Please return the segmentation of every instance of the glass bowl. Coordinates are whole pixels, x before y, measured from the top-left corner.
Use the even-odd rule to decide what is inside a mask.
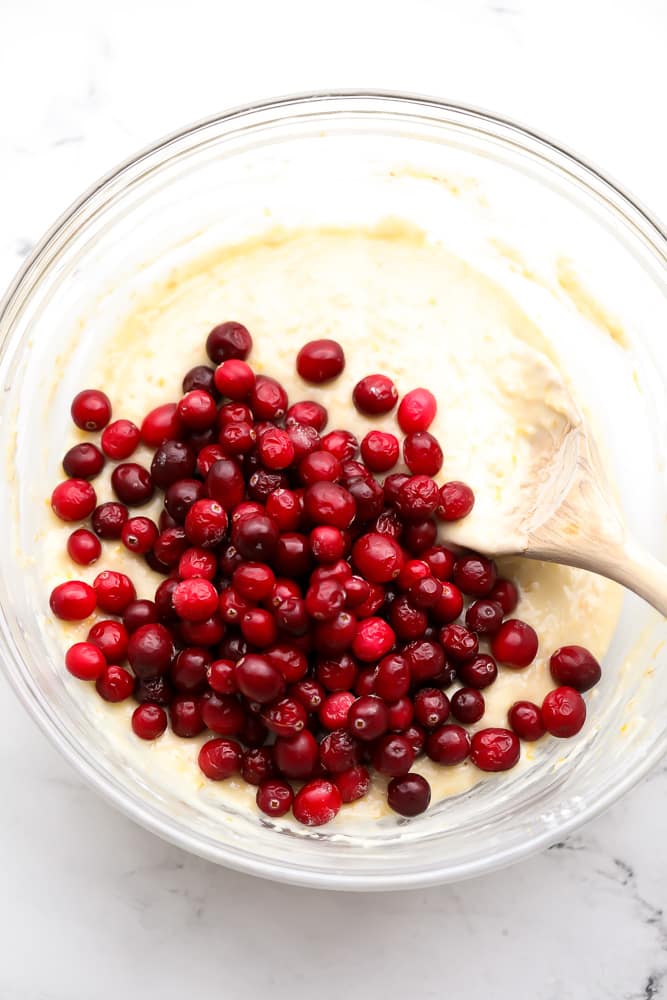
[[[665,555],[665,409],[667,365],[667,240],[649,214],[592,166],[527,129],[483,112],[430,99],[378,93],[325,93],[282,99],[228,112],[174,134],[114,170],[72,206],[43,239],[17,276],[0,307],[1,373],[4,398],[0,436],[6,463],[6,485],[0,496],[0,545],[4,554],[0,593],[3,668],[16,692],[46,734],[97,790],[137,822],[185,849],[244,872],[303,885],[343,889],[397,889],[461,879],[507,864],[556,841],[607,806],[645,774],[667,746],[667,687],[659,677],[667,665],[665,622],[638,600],[627,595],[601,683],[591,697],[589,726],[567,746],[552,740],[529,770],[489,779],[410,822],[394,817],[366,829],[281,830],[260,816],[200,808],[152,780],[149,768],[134,767],[107,738],[62,670],[62,640],[49,618],[39,537],[49,513],[46,499],[57,477],[70,399],[136,293],[177,261],[275,226],[366,224],[397,216],[443,239],[455,221],[471,256],[477,251],[482,214],[510,273],[560,262],[556,277],[564,294],[581,275],[610,312],[591,317],[606,338],[600,364],[570,348],[570,372],[596,399],[601,435],[618,483],[620,499],[631,532],[660,557]],[[577,284],[579,312],[596,310]]]

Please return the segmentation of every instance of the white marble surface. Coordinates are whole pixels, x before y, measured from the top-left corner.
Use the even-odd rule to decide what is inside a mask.
[[[399,894],[342,895],[286,888],[217,869],[153,838],[99,800],[57,755],[0,679],[0,744],[2,888],[0,895],[0,998],[6,1000],[110,1000],[119,997],[252,996],[451,997],[550,1000],[653,1000],[667,995],[667,875],[664,848],[667,837],[667,764],[605,815],[556,848],[510,870],[459,886]],[[667,9],[663,0],[547,2],[540,0],[340,0],[326,7],[304,0],[276,2],[97,0],[0,0],[0,284],[5,284],[39,235],[68,202],[108,167],[158,135],[194,118],[260,96],[321,87],[368,86],[428,92],[499,110],[551,133],[597,161],[664,217],[667,213],[664,112]]]

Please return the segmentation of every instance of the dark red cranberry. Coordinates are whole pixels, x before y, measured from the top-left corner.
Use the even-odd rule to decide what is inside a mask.
[[[292,684],[302,679],[308,671],[308,662],[304,653],[295,646],[287,643],[278,643],[266,650],[265,654],[273,665],[277,667],[288,684]]]
[[[354,659],[345,653],[336,658],[321,659],[317,662],[316,671],[317,680],[330,692],[339,691],[348,691],[352,689],[358,673],[358,666]]]
[[[417,431],[407,435],[404,441],[403,450],[404,461],[412,473],[429,476],[434,476],[440,471],[443,461],[443,455],[442,450],[436,438],[427,431]]]
[[[336,655],[344,652],[351,647],[356,636],[357,624],[353,616],[344,611],[339,613],[337,617],[329,621],[316,623],[313,638],[315,647],[320,653],[328,655]]]
[[[341,464],[337,458],[326,450],[316,450],[306,454],[299,464],[298,472],[300,480],[304,485],[309,486],[315,483],[326,482],[335,482],[341,478],[342,471]]]
[[[375,472],[385,472],[392,468],[399,459],[400,451],[398,439],[393,434],[377,430],[373,430],[366,434],[361,443],[360,448],[362,457],[368,468]]]
[[[320,432],[325,428],[328,418],[328,414],[326,408],[317,402],[309,400],[304,400],[293,404],[289,408],[286,414],[286,423],[288,427],[292,423],[299,424],[311,427]]]
[[[159,514],[158,525],[160,532],[163,532],[171,528],[178,527],[177,523],[164,508]]]
[[[430,608],[430,612],[433,622],[439,625],[444,625],[455,621],[459,616],[463,609],[463,596],[460,591],[454,584],[444,581],[441,585],[442,589],[440,598],[433,607]]]
[[[119,663],[124,660],[127,653],[129,636],[125,626],[119,622],[112,620],[99,620],[92,625],[87,636],[87,641],[99,648],[109,663]]]
[[[171,664],[169,675],[174,688],[181,693],[199,693],[207,686],[207,669],[211,662],[212,657],[205,649],[196,647],[186,647],[179,652]]]
[[[173,699],[169,707],[171,726],[174,733],[181,738],[193,738],[203,731],[206,727],[202,717],[198,699],[186,695],[182,695]]]
[[[406,695],[391,703],[388,707],[388,729],[392,732],[402,732],[408,729],[412,723],[414,718],[414,706],[412,701]]]
[[[228,455],[239,456],[249,453],[255,446],[257,438],[256,432],[252,424],[247,422],[241,422],[237,423],[230,423],[222,428],[220,435],[220,443]],[[221,452],[217,457],[222,459],[222,449]]]
[[[251,367],[243,360],[236,358],[228,358],[215,369],[214,380],[215,386],[220,394],[235,401],[241,401],[247,399],[255,385],[256,377]]]
[[[364,578],[374,583],[381,583],[388,582],[396,578],[400,573],[404,559],[400,546],[389,536],[376,533],[369,533],[360,537],[353,546],[352,557],[355,565]]]
[[[318,716],[323,727],[329,730],[333,730],[347,726],[350,707],[356,701],[355,697],[351,692],[345,691],[333,693],[327,696],[318,710]],[[303,685],[307,682],[303,681],[299,683]]]
[[[385,703],[378,697],[371,695],[358,698],[350,707],[348,714],[347,723],[348,728],[355,737],[365,742],[373,741],[386,732],[389,724],[388,712]]]
[[[463,482],[453,481],[444,484],[440,489],[437,513],[440,519],[446,521],[457,521],[467,516],[471,511],[474,505],[474,494],[471,488]]]
[[[538,648],[538,636],[532,627],[526,623],[517,619],[510,619],[502,624],[493,637],[491,644],[492,652],[495,658],[506,666],[517,668],[523,668],[529,665],[535,658]]]
[[[338,484],[327,482],[317,482],[307,488],[304,498],[305,510],[310,520],[317,525],[322,524],[347,529],[355,518],[356,510],[355,502],[350,492]]]
[[[314,736],[307,729],[289,738],[278,737],[274,747],[274,761],[279,771],[287,778],[300,779],[308,778],[314,771],[319,759],[319,748]]]
[[[211,688],[216,694],[227,695],[233,694],[237,692],[237,688],[235,676],[235,664],[232,660],[224,659],[218,659],[212,662],[209,654],[207,664],[205,669],[207,682]]]
[[[408,552],[414,556],[421,556],[421,554],[432,547],[437,537],[437,531],[435,523],[432,518],[423,520],[408,522],[406,525],[402,534],[402,541],[405,548]]]
[[[311,618],[320,621],[326,621],[335,618],[345,605],[345,591],[342,585],[334,580],[324,580],[308,588],[305,599],[306,611]]]
[[[241,740],[247,747],[254,748],[259,748],[263,746],[268,736],[268,731],[258,715],[251,712],[246,713],[244,721],[238,735]]]
[[[276,580],[273,570],[264,563],[254,562],[243,562],[234,571],[232,580],[235,591],[248,601],[259,603],[269,598],[273,590]]]
[[[67,545],[67,550],[68,554],[73,561],[79,565],[91,565],[98,559],[101,554],[101,544],[94,534],[87,529],[81,528],[72,532],[68,538]]]
[[[54,512],[62,521],[76,521],[85,519],[95,508],[96,500],[96,493],[91,484],[82,479],[69,479],[59,484],[53,491],[51,498],[51,505]]]
[[[477,689],[470,687],[462,687],[453,694],[451,698],[451,711],[453,716],[460,722],[467,724],[473,724],[479,721],[483,716],[485,709],[485,703],[483,695]]]
[[[346,582],[352,578],[352,572],[348,563],[344,560],[340,560],[335,563],[319,566],[313,571],[310,577],[310,581],[311,585],[315,586],[326,580],[333,580],[344,586]]]
[[[422,813],[428,808],[431,798],[431,789],[427,780],[421,775],[415,773],[393,778],[389,783],[387,793],[387,801],[392,810],[405,817],[413,817]]]
[[[136,463],[120,463],[113,471],[111,477],[111,484],[114,492],[120,501],[130,506],[139,506],[149,501],[154,493],[154,487],[151,475],[144,467]]]
[[[286,632],[291,636],[303,636],[308,630],[309,621],[304,599],[299,598],[289,597],[284,599],[274,611],[274,617],[279,628]]]
[[[471,759],[473,764],[481,770],[490,772],[494,772],[507,770],[515,766],[519,759],[520,753],[520,744],[517,735],[509,730],[502,728],[490,728],[480,730],[473,735],[471,742]]]
[[[287,434],[294,450],[294,463],[297,464],[308,455],[320,449],[321,443],[319,434],[314,428],[307,425],[290,422],[287,426]]]
[[[412,477],[403,473],[396,473],[386,477],[383,484],[384,495],[386,504],[391,507],[395,506],[401,489],[406,482]]]
[[[290,577],[301,577],[308,573],[312,565],[308,536],[294,532],[286,532],[279,535],[273,556],[273,561],[278,573]]]
[[[500,604],[505,615],[511,614],[515,609],[518,603],[519,595],[517,588],[511,581],[499,578],[488,595],[489,599]]]
[[[266,704],[278,698],[283,694],[285,687],[285,681],[279,669],[266,657],[253,654],[249,654],[236,663],[236,680],[239,690],[252,701],[262,704]]]
[[[116,461],[127,459],[133,453],[140,443],[141,435],[140,429],[131,420],[121,419],[113,422],[106,427],[101,436],[101,445],[105,455]]]
[[[435,511],[439,501],[439,491],[436,482],[427,475],[413,475],[406,480],[398,491],[394,505],[401,516],[406,520],[417,521],[429,518]]]
[[[467,555],[456,560],[453,573],[453,580],[463,593],[475,597],[482,597],[487,596],[495,584],[497,576],[496,566],[493,561],[477,555]]]
[[[215,500],[228,512],[238,505],[243,499],[245,491],[245,485],[242,472],[237,462],[225,458],[213,463],[206,477],[206,492],[210,499]]]
[[[407,591],[417,582],[430,576],[431,574],[428,566],[424,560],[410,559],[405,562],[397,579],[397,584],[400,590]]]
[[[415,693],[414,700],[414,715],[418,723],[430,729],[443,724],[449,716],[450,706],[449,700],[443,692],[435,687],[425,687]]]
[[[465,618],[467,627],[478,634],[485,635],[495,635],[501,626],[503,617],[503,610],[499,603],[486,599],[480,599],[473,602],[467,610]]]
[[[272,748],[259,746],[244,750],[241,769],[241,774],[245,782],[254,785],[259,785],[264,781],[272,777],[275,772]]]
[[[98,680],[108,664],[101,650],[94,644],[87,642],[77,642],[68,649],[65,658],[65,665],[68,671],[78,679],[86,681]]]
[[[204,486],[199,480],[191,479],[179,479],[169,485],[166,491],[164,503],[167,511],[177,524],[183,524],[190,508],[194,502],[204,497]]]
[[[141,424],[141,438],[144,444],[156,448],[166,441],[177,439],[184,430],[175,403],[168,403],[157,407],[148,413]]]
[[[333,780],[340,793],[341,797],[343,803],[350,803],[364,797],[369,790],[371,781],[369,771],[363,766],[359,765],[334,775]]]
[[[246,403],[240,402],[230,402],[222,405],[218,413],[218,426],[222,428],[230,423],[253,423],[253,415],[251,409]]]
[[[116,703],[126,700],[134,691],[134,679],[128,671],[121,666],[111,665],[106,667],[96,680],[96,689],[99,695],[105,700],[112,703]]]
[[[151,477],[157,486],[164,490],[177,481],[191,478],[195,470],[196,462],[196,455],[193,448],[186,442],[175,440],[169,440],[161,444],[156,451],[151,464]]]
[[[267,706],[262,713],[261,717],[268,730],[279,737],[289,737],[302,731],[306,726],[308,719],[307,710],[299,700],[289,697],[285,697]]]
[[[134,698],[139,704],[149,702],[164,706],[168,706],[173,697],[173,692],[165,675],[143,679],[141,678],[135,678],[134,691]]]
[[[260,468],[251,475],[248,484],[248,494],[251,499],[259,502],[265,504],[272,493],[280,489],[286,488],[288,484],[288,480],[285,474],[281,472],[270,472],[266,469]]]
[[[343,582],[346,598],[345,596],[346,607],[353,609],[357,609],[370,599],[372,591],[371,585],[361,577],[353,576]]]
[[[242,556],[247,560],[264,562],[272,559],[277,549],[279,534],[277,526],[272,519],[264,515],[258,515],[234,525],[232,538],[235,546]]]
[[[211,780],[222,780],[240,771],[242,762],[242,751],[240,746],[236,741],[222,738],[217,738],[208,741],[202,745],[198,755],[198,763],[202,772]]]
[[[154,543],[153,550],[155,556],[162,564],[170,567],[177,565],[181,558],[190,545],[184,528],[178,526],[176,527],[167,529],[160,534]]]
[[[381,486],[372,478],[355,477],[347,481],[347,488],[356,503],[357,522],[367,522],[375,520],[382,512],[384,504],[384,495]]]
[[[302,703],[308,712],[314,713],[318,711],[325,700],[326,694],[323,687],[319,682],[309,679],[302,679],[292,684],[290,688],[290,695]],[[350,702],[355,699],[353,695],[349,694]]]
[[[580,692],[585,692],[597,684],[601,678],[601,666],[587,648],[576,645],[562,646],[554,652],[550,659],[550,672],[557,684],[573,688]]]
[[[409,740],[402,734],[386,734],[379,739],[375,745],[373,753],[373,765],[380,773],[395,777],[400,777],[408,773],[415,759],[415,752]]]
[[[199,622],[181,621],[179,626],[180,638],[186,645],[210,647],[219,644],[224,637],[225,627],[219,615],[215,614],[204,621]]]
[[[294,531],[299,527],[302,517],[302,499],[300,494],[287,488],[279,488],[268,495],[266,502],[266,513],[276,524],[281,531]]]
[[[508,722],[513,731],[522,739],[529,742],[539,740],[546,732],[541,710],[539,706],[529,701],[518,701],[511,706],[508,712]]]
[[[129,514],[127,507],[120,503],[112,501],[97,506],[92,514],[91,523],[95,534],[104,539],[116,539],[121,537],[123,527],[128,520]]]
[[[360,750],[359,745],[353,735],[345,729],[336,729],[323,738],[319,749],[321,762],[324,768],[332,774],[345,772],[359,763]]]
[[[325,779],[316,779],[309,782],[300,789],[294,798],[292,809],[294,817],[301,823],[308,826],[319,826],[327,823],[334,819],[341,807],[342,801],[340,793],[336,785]]]
[[[316,384],[321,384],[337,377],[343,370],[345,366],[345,357],[342,346],[336,341],[328,339],[319,339],[307,343],[299,351],[296,361],[296,368],[299,375],[306,381]]]
[[[198,365],[189,370],[184,377],[182,383],[182,391],[185,394],[194,390],[202,390],[212,395],[215,395],[214,369],[206,365]]]
[[[402,399],[398,409],[397,417],[400,428],[406,434],[422,431],[426,431],[433,421],[437,411],[437,403],[435,398],[429,390],[422,388],[417,388],[407,393]]]
[[[391,379],[384,375],[374,374],[365,377],[355,385],[352,396],[355,407],[362,413],[372,415],[389,413],[394,407],[398,399],[398,393],[395,385]]]
[[[261,811],[272,818],[278,818],[284,815],[290,810],[294,798],[293,791],[288,782],[276,779],[270,779],[262,782],[258,789],[256,797],[256,804]]]
[[[441,645],[433,641],[424,639],[411,642],[404,651],[409,664],[413,683],[420,684],[427,680],[435,678],[443,669],[445,665],[445,654]]]
[[[228,624],[235,625],[239,625],[243,616],[249,609],[250,603],[244,598],[232,587],[228,587],[220,593],[219,604],[219,609],[222,619]]]
[[[452,575],[456,559],[454,553],[446,547],[441,545],[437,545],[423,552],[421,557],[428,565],[432,574],[441,581],[449,581]]]
[[[111,417],[111,404],[107,395],[99,390],[90,389],[81,391],[75,396],[71,406],[71,414],[74,422],[79,428],[89,431],[98,431],[105,427]]]
[[[382,659],[378,666],[374,682],[374,691],[379,697],[388,702],[394,702],[408,693],[411,681],[411,676],[409,663],[405,656],[398,654],[390,654]]]
[[[220,643],[217,652],[220,657],[231,660],[235,663],[248,653],[248,645],[241,635],[227,631]]]
[[[173,646],[171,634],[162,624],[152,623],[140,627],[130,635],[128,646],[128,659],[135,674],[142,679],[155,677],[165,672],[169,668],[173,652]]]
[[[571,687],[561,686],[549,692],[544,698],[541,708],[542,719],[547,731],[552,735],[561,738],[568,738],[577,734],[583,726],[586,718],[586,704],[578,691]]]
[[[359,670],[354,686],[354,692],[359,697],[374,693],[374,686],[376,675],[377,667],[367,667]]]
[[[492,657],[484,654],[480,654],[458,664],[457,671],[459,679],[466,685],[478,689],[482,689],[488,687],[496,680],[498,672],[497,665]]]
[[[146,703],[138,706],[133,713],[131,723],[134,733],[140,738],[146,740],[156,739],[164,733],[167,727],[167,715],[163,708],[156,704]]]
[[[67,476],[74,479],[85,480],[91,479],[98,475],[105,463],[104,455],[94,444],[86,442],[75,445],[69,449],[63,459],[63,468]]]
[[[258,376],[249,398],[249,403],[256,420],[275,421],[283,417],[288,405],[288,398],[283,386],[274,379],[267,376]]]
[[[385,511],[378,516],[373,527],[376,532],[382,534],[387,534],[395,540],[400,540],[403,530],[403,522],[395,511]]]
[[[206,352],[213,363],[218,365],[229,359],[235,359],[246,360],[253,346],[252,338],[246,327],[240,323],[232,321],[228,321],[214,327],[208,335],[206,342]]]
[[[277,626],[274,616],[267,610],[260,608],[250,608],[243,615],[241,619],[241,629],[243,636],[250,645],[263,649],[275,643],[278,636]]]
[[[236,697],[212,692],[206,692],[199,701],[199,708],[204,725],[216,734],[224,736],[240,735],[245,721],[245,713],[241,705]]]
[[[426,741],[426,733],[422,726],[413,723],[404,730],[403,734],[408,740],[412,747],[416,757],[417,757],[423,752]]]
[[[441,628],[439,632],[439,639],[447,655],[459,662],[469,660],[477,655],[479,647],[477,636],[462,625],[452,623]]]
[[[469,756],[471,745],[470,738],[466,730],[457,725],[444,725],[439,728],[429,735],[426,742],[426,751],[429,757],[436,762],[443,765],[451,766],[461,763]]]
[[[130,602],[127,606],[123,614],[123,623],[129,634],[132,633],[144,625],[157,623],[158,619],[156,604],[150,600],[142,599]]]
[[[437,606],[443,594],[443,585],[435,578],[430,575],[423,578],[412,585],[409,590],[408,595],[410,602],[416,607],[423,610],[431,609]]]
[[[138,554],[146,554],[152,549],[158,537],[158,528],[151,519],[144,517],[134,517],[127,520],[121,529],[121,539],[126,548]]]

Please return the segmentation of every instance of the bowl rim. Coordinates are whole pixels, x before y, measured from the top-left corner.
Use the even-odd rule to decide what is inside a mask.
[[[502,868],[546,848],[602,812],[644,777],[667,748],[667,739],[656,740],[639,765],[608,790],[554,828],[545,828],[520,844],[495,851],[487,860],[461,863],[451,867],[377,875],[330,873],[310,868],[302,871],[254,856],[249,858],[222,843],[213,848],[178,825],[173,819],[150,810],[100,774],[69,739],[52,727],[46,710],[23,669],[11,670],[6,662],[7,657],[18,659],[6,647],[0,656],[2,670],[22,704],[54,746],[100,795],[144,828],[184,850],[237,871],[305,887],[361,891],[380,891],[426,887],[473,877]],[[649,209],[597,166],[549,136],[515,120],[472,105],[409,92],[351,88],[305,92],[253,101],[203,118],[167,134],[122,161],[99,178],[65,209],[44,234],[15,274],[0,301],[0,329],[13,304],[67,226],[98,194],[148,159],[184,139],[212,126],[227,125],[248,115],[269,112],[293,112],[306,105],[326,108],[327,102],[390,102],[408,109],[463,115],[522,139],[547,152],[560,172],[569,164],[592,184],[598,198],[606,194],[619,203],[627,216],[667,268],[667,229]],[[1,624],[6,625],[4,609],[0,609]]]

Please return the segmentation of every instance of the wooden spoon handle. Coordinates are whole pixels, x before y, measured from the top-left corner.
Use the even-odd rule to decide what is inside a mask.
[[[640,596],[660,612],[663,616],[667,617],[667,566],[632,542],[628,542],[617,551],[608,554],[613,558],[603,557],[601,567],[598,571],[622,584]]]

